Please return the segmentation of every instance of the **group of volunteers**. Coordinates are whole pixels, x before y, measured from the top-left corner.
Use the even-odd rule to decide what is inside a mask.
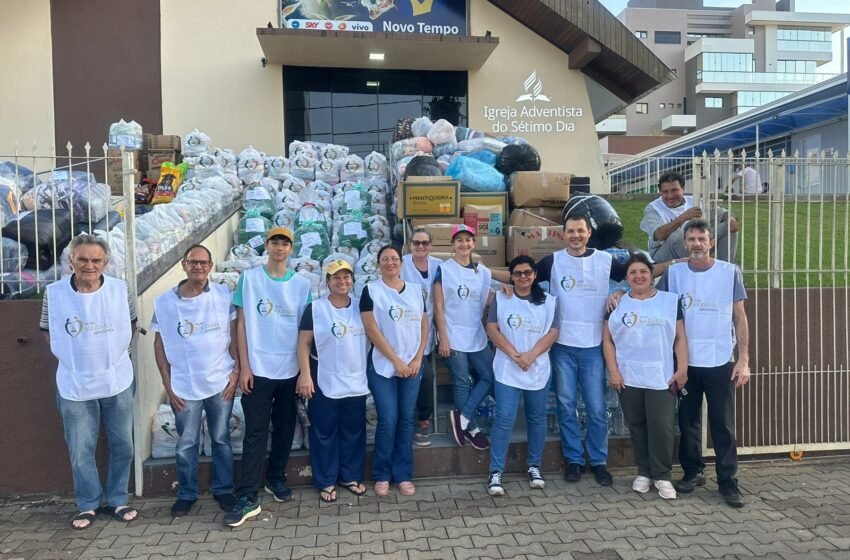
[[[748,382],[748,330],[740,269],[712,256],[717,244],[711,228],[684,192],[684,177],[670,172],[659,179],[660,198],[648,205],[640,227],[649,235],[650,257],[637,251],[624,263],[588,246],[592,231],[587,217],[567,214],[564,225],[566,248],[538,261],[518,255],[505,271],[491,270],[474,258],[476,230],[461,224],[451,234],[453,256],[444,262],[430,256],[431,237],[427,229],[413,231],[406,256],[389,244],[377,253],[380,276],[353,297],[354,269],[346,260],[332,260],[323,268],[328,295],[313,300],[309,281],[286,267],[294,244],[291,230],[274,226],[265,237],[266,265],[243,272],[232,295],[225,286],[208,282],[214,259],[203,245],[190,246],[180,261],[186,278],[156,299],[151,323],[156,361],[176,421],[178,493],[171,510],[175,517],[188,514],[199,494],[197,475],[202,415],[212,444],[212,494],[225,513],[223,523],[234,528],[260,512],[259,488],[281,503],[293,498],[285,473],[296,425],[297,399],[308,399],[310,456],[313,482],[323,503],[338,500],[337,489],[363,496],[366,443],[366,397],[372,394],[378,416],[371,473],[375,496],[387,496],[394,485],[402,496],[414,496],[413,445],[427,445],[433,384],[424,380],[430,359],[444,358],[454,386],[449,428],[457,445],[490,451],[489,495],[504,496],[503,471],[520,402],[523,398],[528,432],[527,476],[531,488],[544,488],[542,463],[549,391],[556,392],[565,481],[578,482],[588,465],[598,485],[609,485],[606,384],[618,392],[634,451],[637,473],[631,488],[644,494],[653,485],[662,498],[671,499],[705,484],[700,427],[702,400],[706,397],[720,493],[731,507],[744,505],[736,480],[737,459],[734,429],[734,389]],[[69,246],[73,275],[48,286],[44,295],[41,325],[58,360],[57,399],[70,455],[78,512],[71,522],[76,529],[91,527],[100,513],[128,522],[139,514],[128,502],[129,469],[132,458],[133,372],[128,352],[137,317],[125,282],[103,275],[110,249],[102,239],[82,233]],[[239,483],[235,483],[229,423],[236,390],[240,390],[245,426]],[[495,395],[496,407],[490,442],[476,423],[476,410],[489,393]],[[96,470],[95,451],[102,418],[110,446],[105,489]],[[672,483],[675,416],[677,398],[682,479]],[[577,415],[579,390],[586,406],[587,429],[584,443]],[[626,280],[630,290],[609,295],[609,280]],[[724,236],[737,232],[737,223],[726,214]],[[506,286],[492,291],[492,279]]]

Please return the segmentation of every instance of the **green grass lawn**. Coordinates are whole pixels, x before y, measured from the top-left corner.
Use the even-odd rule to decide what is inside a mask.
[[[845,202],[805,202],[776,204],[772,211],[770,202],[731,201],[731,209],[741,224],[736,262],[742,267],[747,287],[768,287],[773,279],[779,281],[782,287],[808,286],[813,287],[846,286],[848,282],[848,223],[850,216],[850,206]],[[623,242],[646,250],[647,242],[646,235],[638,228],[647,202],[643,200],[614,200],[613,204],[625,226]],[[782,215],[782,239],[777,239],[771,231],[770,225],[774,215]],[[782,246],[781,257],[783,270],[792,272],[774,273],[778,266],[773,263],[773,250],[781,242]]]

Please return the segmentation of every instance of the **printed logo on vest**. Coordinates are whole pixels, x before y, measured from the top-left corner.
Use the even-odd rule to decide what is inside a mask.
[[[681,303],[684,310],[690,309],[693,305],[694,299],[692,295],[688,293],[684,293],[680,298]]]
[[[461,301],[465,301],[469,296],[470,292],[469,288],[465,285],[464,284],[460,284],[457,289],[457,294]]]
[[[691,294],[686,292],[679,298],[682,304],[683,310],[687,310],[694,309],[695,311],[708,312],[714,313],[719,311],[717,304],[712,302],[696,298]]]
[[[511,313],[506,319],[507,326],[513,330],[517,330],[521,327],[523,323],[523,319],[521,315],[515,313]]]
[[[64,328],[67,334],[72,337],[77,337],[83,332],[84,328],[84,323],[80,318],[75,316],[73,319],[67,318],[65,323]]]
[[[177,331],[178,335],[182,338],[185,339],[191,336],[195,330],[195,326],[192,322],[187,319],[178,322]]]
[[[348,328],[346,324],[340,321],[335,321],[331,326],[331,333],[333,337],[339,340],[348,332]]]
[[[639,320],[639,315],[634,312],[630,312],[624,314],[621,320],[624,325],[628,328],[631,328],[638,324]]]
[[[560,281],[560,285],[563,290],[567,292],[571,291],[576,285],[576,279],[571,275],[569,276],[563,276]]]
[[[392,321],[397,322],[403,318],[404,314],[404,309],[399,306],[393,305],[388,308],[388,315]]]
[[[258,302],[256,308],[258,313],[263,317],[270,315],[274,309],[274,305],[270,299],[265,299],[261,298]]]
[[[566,275],[561,278],[560,283],[561,288],[566,292],[569,292],[575,289],[586,291],[596,291],[596,283],[592,280],[583,279],[578,281],[573,275]]]

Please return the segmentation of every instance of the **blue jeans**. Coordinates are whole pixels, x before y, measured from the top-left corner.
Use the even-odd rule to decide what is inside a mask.
[[[540,466],[547,432],[546,420],[548,395],[549,389],[548,385],[542,389],[536,391],[520,389],[495,381],[495,417],[491,435],[490,472],[503,472],[511,434],[514,426],[520,397],[524,398],[527,427],[528,453],[527,466]]]
[[[406,378],[396,377],[386,378],[376,372],[370,356],[367,370],[368,384],[375,402],[378,423],[376,429],[372,468],[373,479],[377,482],[384,481],[396,483],[413,480],[413,440],[415,408],[423,375],[424,361],[422,367],[416,377]]]
[[[83,401],[66,400],[57,394],[57,404],[63,423],[65,440],[69,450],[77,507],[80,512],[93,510],[101,506],[105,499],[107,506],[114,507],[128,504],[128,485],[133,454],[133,441],[132,437],[134,386],[132,385],[113,397]],[[106,431],[109,451],[107,477],[105,492],[101,484],[95,459],[101,416]]]
[[[578,387],[581,387],[587,417],[586,446],[591,465],[605,465],[607,461],[608,447],[608,432],[605,393],[606,380],[603,356],[601,346],[586,348],[571,347],[555,343],[552,348],[550,354],[558,403],[558,413],[563,455],[569,463],[585,464],[584,453],[581,442],[581,433],[577,417],[577,403]]]
[[[230,419],[234,400],[224,401],[219,393],[202,400],[184,400],[184,409],[180,412],[174,411],[179,439],[176,448],[176,463],[179,486],[177,499],[196,500],[199,494],[197,474],[202,412],[206,410],[207,426],[212,445],[213,473],[211,493],[216,496],[233,492],[233,454],[230,439]]]
[[[493,364],[494,356],[490,347],[486,346],[483,350],[476,352],[464,352],[452,350],[450,357],[446,358],[446,364],[452,376],[454,408],[461,412],[465,418],[469,420],[468,431],[477,428],[476,418],[477,408],[491,390],[494,382]],[[475,384],[470,389],[470,366],[474,373]]]
[[[365,395],[332,399],[325,396],[314,380],[315,392],[309,403],[308,413],[310,421],[309,434],[310,451],[313,485],[319,489],[335,485],[338,481],[346,483],[354,481],[362,481],[365,461],[366,434]]]

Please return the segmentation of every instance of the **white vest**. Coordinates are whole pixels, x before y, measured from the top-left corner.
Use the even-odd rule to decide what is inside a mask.
[[[625,384],[630,387],[658,390],[668,389],[667,381],[674,375],[673,357],[674,353],[673,347],[676,333],[678,295],[658,290],[654,296],[645,300],[639,300],[627,295],[622,297],[616,310],[609,315],[608,324],[616,349],[617,364]]]
[[[230,354],[230,317],[231,295],[226,285],[210,283],[208,290],[193,298],[181,298],[170,289],[155,300],[154,307],[159,330],[171,371],[171,383],[174,393],[182,399],[193,400],[202,400],[220,393],[226,386],[235,363]]]
[[[402,279],[409,284],[415,283],[421,286],[423,295],[425,300],[425,306],[429,321],[429,336],[425,351],[428,355],[432,350],[434,346],[436,336],[436,332],[434,318],[434,309],[433,286],[437,269],[442,261],[434,257],[428,257],[428,278],[423,278],[413,262],[412,255],[407,254],[403,258],[403,262],[401,272]]]
[[[450,344],[453,350],[464,352],[479,352],[487,346],[487,338],[482,322],[483,312],[488,299],[491,280],[491,272],[487,267],[479,263],[476,270],[459,265],[454,259],[449,259],[440,264],[442,289],[444,298],[444,316]]]
[[[556,305],[556,297],[546,294],[545,304],[537,305],[515,296],[510,298],[500,292],[496,294],[498,326],[501,333],[509,340],[516,350],[522,353],[531,350],[539,340],[549,332],[553,325]],[[523,371],[501,350],[497,348],[494,360],[494,369],[495,379],[505,385],[524,390],[539,390],[547,386],[550,376],[550,364],[549,353],[545,352],[537,358],[528,371]]]
[[[290,279],[284,282],[276,281],[268,277],[263,267],[243,271],[243,300],[249,363],[254,374],[271,379],[288,379],[294,377],[299,371],[296,355],[299,323],[310,292],[310,282],[298,274],[293,275]]]
[[[700,272],[693,272],[687,263],[681,263],[671,266],[668,271],[668,290],[681,296],[687,336],[689,356],[689,365],[697,367],[716,367],[727,363],[731,360],[735,341],[733,318],[734,289],[736,266],[726,262],[717,260],[710,269]]]
[[[405,288],[401,294],[387,285],[380,279],[368,285],[368,291],[374,305],[373,314],[379,330],[401,360],[406,363],[412,360],[418,350],[421,340],[422,317],[424,312],[424,304],[421,291],[418,284],[405,284]],[[391,360],[374,347],[372,357],[375,371],[384,377],[391,378],[395,376],[395,370]]]
[[[127,284],[123,281],[105,275],[103,285],[94,293],[79,293],[72,289],[69,276],[46,287],[48,300],[48,319],[51,350],[58,360],[58,367],[56,377],[59,394],[67,400],[82,401],[111,397],[127,389],[133,383],[133,370],[128,350],[132,335],[130,325]]]
[[[333,399],[364,395],[368,393],[367,374],[367,353],[369,344],[359,311],[359,299],[352,298],[349,307],[338,309],[329,302],[326,296],[312,303],[313,335],[317,351],[318,373],[318,384],[324,396]]]
[[[672,222],[687,210],[693,206],[693,197],[689,195],[683,197],[684,201],[680,206],[673,208],[668,207],[663,201],[662,197],[653,200],[650,204],[664,221],[668,223]]]
[[[564,250],[554,252],[550,281],[550,293],[558,298],[558,317],[559,336],[557,343],[571,347],[586,348],[600,346],[602,338],[602,326],[605,316],[612,261],[612,256],[607,252],[596,250],[592,255],[585,257],[573,257]]]

